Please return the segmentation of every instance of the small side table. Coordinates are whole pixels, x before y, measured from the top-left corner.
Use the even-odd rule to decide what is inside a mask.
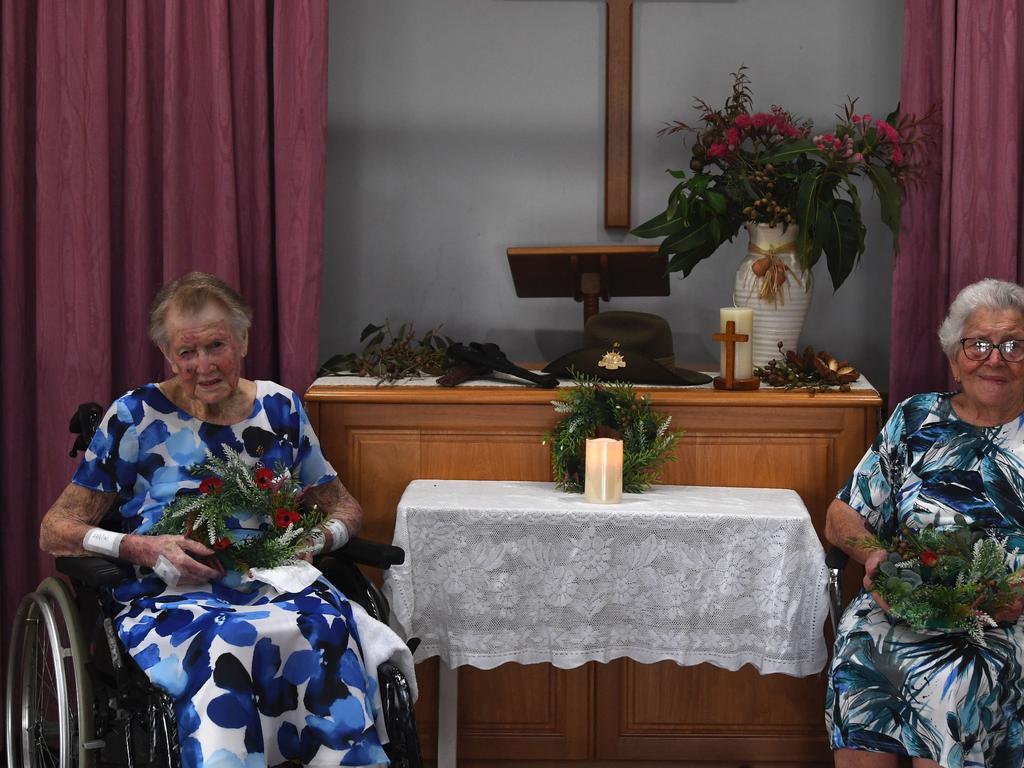
[[[661,486],[643,494],[625,494],[619,505],[588,504],[578,495],[558,492],[552,483],[418,480],[409,484],[398,507],[394,543],[406,550],[406,562],[385,572],[385,585],[400,632],[422,639],[417,659],[440,656],[438,767],[455,765],[458,665],[490,669],[505,663],[550,663],[562,669],[627,657],[645,664],[668,660],[684,665],[708,662],[732,671],[750,663],[761,672],[806,676],[820,672],[828,658],[822,630],[828,611],[824,554],[801,498],[792,490]]]

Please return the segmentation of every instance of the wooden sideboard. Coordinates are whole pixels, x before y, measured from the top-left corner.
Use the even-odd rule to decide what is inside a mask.
[[[749,666],[732,673],[707,664],[684,668],[671,663],[646,665],[622,660],[562,671],[549,665],[505,665],[494,670],[459,669],[459,766],[535,766],[544,761],[594,765],[633,762],[694,766],[832,766],[823,723],[824,677],[794,678],[781,675],[758,675]],[[550,480],[550,451],[541,438],[556,422],[551,390],[514,387],[352,386],[321,379],[305,395],[306,407],[326,454],[366,512],[362,536],[391,542],[397,504],[407,484],[414,479]],[[881,399],[872,388],[814,395],[783,391],[727,392],[698,388],[644,389],[657,409],[672,416],[672,428],[685,430],[674,461],[667,465],[662,482],[670,484],[793,488],[800,494],[820,535],[826,508],[877,433]],[[417,712],[425,754],[433,757],[436,747],[437,659],[417,666],[421,694]]]

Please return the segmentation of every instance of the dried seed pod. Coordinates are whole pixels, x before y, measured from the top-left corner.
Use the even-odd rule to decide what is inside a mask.
[[[820,355],[814,358],[814,367],[819,375],[823,378],[828,377],[830,373],[830,369],[827,360],[822,359]]]
[[[770,257],[764,256],[752,262],[751,268],[754,274],[758,277],[763,277],[769,269],[770,263]]]

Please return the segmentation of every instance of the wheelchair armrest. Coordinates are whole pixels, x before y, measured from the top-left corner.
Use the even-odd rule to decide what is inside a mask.
[[[55,558],[57,570],[87,586],[95,588],[116,586],[134,574],[133,570],[130,565],[122,561],[117,561],[101,557],[89,556],[77,557],[64,556]]]
[[[405,557],[404,550],[396,546],[375,542],[357,537],[353,537],[343,546],[333,554],[339,554],[358,564],[365,565],[385,570],[391,566],[404,563]]]
[[[826,551],[825,558],[826,566],[831,570],[841,571],[845,566],[849,560],[849,555],[845,552],[837,547],[833,546]]]

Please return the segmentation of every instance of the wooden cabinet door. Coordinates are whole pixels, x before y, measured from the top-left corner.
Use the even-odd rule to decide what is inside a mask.
[[[789,765],[832,765],[824,727],[824,678],[820,676],[799,679],[779,674],[761,675],[748,665],[737,671],[727,671],[708,664],[685,668],[668,661],[646,666],[628,660],[598,666],[595,685],[597,728],[596,758],[604,760],[663,760],[705,766],[716,760],[726,765],[769,763]]]

